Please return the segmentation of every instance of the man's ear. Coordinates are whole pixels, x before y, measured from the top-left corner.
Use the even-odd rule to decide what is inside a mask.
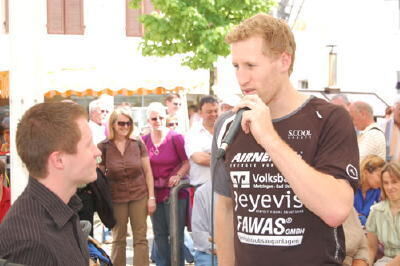
[[[291,65],[292,61],[292,56],[289,54],[285,52],[280,55],[281,70],[284,72],[289,72],[289,69]]]
[[[48,159],[48,162],[49,166],[50,166],[57,169],[63,169],[64,167],[64,160],[63,162],[64,157],[64,153],[63,153],[59,151],[56,151],[51,153]]]

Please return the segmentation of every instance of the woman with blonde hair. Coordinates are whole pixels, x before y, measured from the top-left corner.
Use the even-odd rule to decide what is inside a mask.
[[[361,161],[360,168],[360,183],[359,187],[356,192],[354,200],[354,206],[358,213],[362,225],[364,226],[368,217],[370,210],[371,206],[380,200],[381,196],[380,183],[381,168],[385,165],[385,161],[380,157],[376,155],[368,155]]]
[[[110,183],[111,192],[116,223],[112,231],[113,238],[111,256],[112,261],[115,266],[126,266],[126,248],[127,224],[129,219],[133,235],[134,259],[134,265],[149,265],[148,250],[148,244],[146,236],[147,230],[147,215],[151,215],[155,211],[156,205],[154,193],[153,176],[151,170],[150,163],[146,147],[140,140],[130,138],[134,125],[130,110],[125,107],[118,107],[111,115],[109,119],[109,124],[110,134],[109,139],[101,142],[98,146],[102,153],[102,161],[99,166],[105,173]]]
[[[367,237],[369,242],[370,252],[370,265],[381,266],[385,265],[390,266],[400,265],[400,164],[397,162],[390,162],[383,167],[381,176],[382,190],[385,199],[372,207],[371,211],[366,224]],[[384,256],[378,260],[374,265],[373,262],[377,254],[379,243],[382,243],[384,248]]]

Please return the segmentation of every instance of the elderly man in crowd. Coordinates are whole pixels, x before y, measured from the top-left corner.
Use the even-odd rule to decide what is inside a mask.
[[[95,144],[97,144],[106,138],[106,130],[105,125],[106,121],[109,111],[107,108],[106,103],[98,99],[97,99],[90,102],[89,107],[89,126],[91,130],[93,136],[93,140]]]
[[[352,117],[353,123],[355,127],[359,132],[358,138],[358,142],[360,157],[360,162],[368,155],[375,155],[379,156],[384,160],[386,156],[386,143],[384,134],[382,130],[374,121],[373,111],[372,107],[368,104],[361,101],[357,101],[350,104],[349,109],[350,116]]]

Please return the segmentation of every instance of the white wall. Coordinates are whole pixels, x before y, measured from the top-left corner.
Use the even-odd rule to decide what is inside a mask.
[[[163,86],[171,89],[178,85],[191,89],[206,89],[208,85],[208,71],[204,70],[194,71],[180,65],[180,56],[162,58],[148,57],[142,57],[138,48],[141,38],[133,37],[126,37],[125,24],[125,0],[100,0],[98,1],[84,1],[85,5],[84,23],[86,27],[84,36],[56,35],[46,35],[42,43],[45,51],[42,55],[46,72],[43,78],[45,91],[52,88],[65,89],[73,89],[82,90],[88,88],[106,88],[119,89],[123,88],[134,89],[141,87],[152,89],[158,86]],[[83,70],[80,74],[78,70]],[[49,72],[58,74],[48,74]]]
[[[325,46],[331,44],[337,45],[338,63],[338,71],[337,75],[338,87],[345,91],[376,92],[390,103],[397,93],[394,87],[397,81],[396,72],[400,70],[400,38],[398,1],[370,0],[305,0],[294,31],[297,47],[294,71],[291,76],[292,83],[297,87],[299,80],[308,79],[310,89],[322,89],[328,86],[328,56],[330,49]],[[229,58],[220,60],[219,67],[219,82],[217,87],[227,90],[237,91],[237,85]]]
[[[328,58],[329,48],[324,47],[329,44],[336,44],[338,56],[338,86],[343,90],[374,92],[378,93],[388,100],[396,94],[394,87],[397,80],[396,71],[400,69],[400,52],[398,48],[400,44],[399,13],[398,1],[371,0],[367,1],[363,0],[306,0],[299,21],[306,28],[302,30],[294,30],[298,46],[295,69],[292,80],[297,84],[296,80],[308,78],[311,89],[320,89],[327,86],[328,72]]]

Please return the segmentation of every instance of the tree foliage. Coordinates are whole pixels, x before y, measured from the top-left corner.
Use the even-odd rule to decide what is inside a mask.
[[[229,47],[224,40],[225,36],[232,26],[253,15],[260,12],[267,13],[274,4],[274,0],[151,0],[157,12],[150,14],[146,14],[141,16],[140,20],[143,24],[145,29],[143,40],[140,47],[143,55],[152,56],[170,56],[176,54],[185,54],[182,64],[194,69],[213,69],[214,64],[217,60],[218,56],[227,56],[229,53]],[[133,0],[129,3],[131,8],[139,8],[141,0]]]

